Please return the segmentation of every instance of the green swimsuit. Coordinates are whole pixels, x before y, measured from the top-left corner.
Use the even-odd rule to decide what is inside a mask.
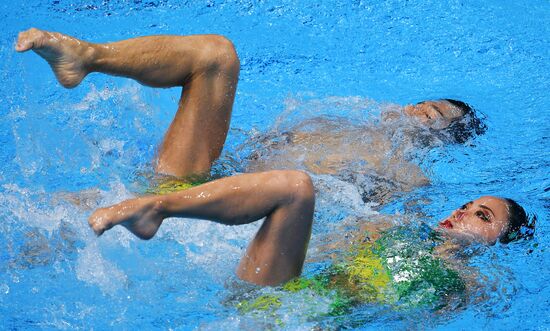
[[[343,315],[356,305],[372,303],[388,305],[398,309],[416,308],[421,307],[435,309],[443,308],[454,296],[459,297],[465,290],[465,285],[458,272],[450,268],[447,262],[434,255],[434,250],[441,242],[436,233],[428,227],[410,227],[400,226],[382,232],[380,238],[374,241],[368,241],[352,246],[347,255],[339,262],[332,265],[313,277],[303,277],[297,278],[283,285],[278,292],[261,295],[250,300],[244,300],[237,304],[242,313],[255,312],[273,313],[282,305],[282,299],[287,292],[311,291],[318,296],[329,300],[330,304],[327,314],[334,316]]]

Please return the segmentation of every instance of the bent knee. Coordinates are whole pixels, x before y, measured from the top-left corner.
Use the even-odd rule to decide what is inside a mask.
[[[206,52],[205,51],[205,56],[209,57],[210,67],[213,69],[220,69],[226,71],[236,71],[238,72],[240,65],[239,59],[234,46],[232,42],[227,38],[221,35],[208,35],[209,42],[209,46]]]
[[[293,199],[302,202],[314,203],[315,193],[313,183],[310,176],[306,172],[297,170],[293,170],[291,171],[287,171],[286,174],[290,192],[292,192]]]

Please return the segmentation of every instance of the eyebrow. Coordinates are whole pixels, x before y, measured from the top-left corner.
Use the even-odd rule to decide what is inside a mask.
[[[492,213],[493,217],[495,217],[495,215],[492,209],[484,205],[480,205],[481,208],[488,210]]]

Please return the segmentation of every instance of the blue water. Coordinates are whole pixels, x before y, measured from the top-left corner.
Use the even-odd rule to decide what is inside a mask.
[[[0,325],[5,329],[206,329],[255,329],[264,324],[258,318],[240,315],[227,301],[239,288],[232,271],[257,225],[230,228],[201,221],[171,221],[164,224],[156,239],[143,243],[119,228],[96,240],[85,222],[92,208],[115,203],[131,196],[141,172],[147,172],[156,147],[174,113],[179,90],[153,90],[127,80],[92,74],[75,90],[61,89],[45,62],[32,53],[17,54],[12,50],[17,33],[32,26],[64,32],[87,40],[103,42],[144,35],[216,33],[228,36],[235,44],[241,60],[241,74],[226,152],[227,158],[241,156],[240,146],[252,133],[269,131],[291,100],[306,105],[317,102],[330,105],[330,97],[404,104],[431,98],[446,97],[465,100],[485,115],[488,132],[467,145],[435,149],[418,161],[431,179],[431,185],[414,191],[383,207],[382,212],[420,215],[434,223],[462,203],[485,193],[514,198],[538,215],[537,234],[532,241],[490,248],[472,260],[487,287],[485,296],[460,309],[440,315],[419,315],[415,312],[364,312],[362,329],[454,329],[545,330],[550,328],[549,304],[550,292],[548,214],[550,207],[550,93],[550,2],[542,0],[520,1],[352,1],[348,2],[252,1],[33,1],[0,3],[1,104],[0,131]],[[334,208],[366,215],[373,212],[342,182],[336,192],[322,193],[312,240],[312,252],[320,237],[329,234],[339,215]],[[297,311],[287,311],[283,329],[311,329],[316,325]],[[79,207],[67,201],[66,192],[89,192]],[[315,262],[306,263],[306,273],[315,267]],[[232,164],[228,172],[243,170]]]

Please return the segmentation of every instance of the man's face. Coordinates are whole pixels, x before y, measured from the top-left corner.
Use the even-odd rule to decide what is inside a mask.
[[[415,105],[408,105],[404,107],[404,111],[407,115],[412,116],[424,123],[434,128],[439,129],[447,127],[452,121],[464,115],[462,111],[447,101],[443,100],[436,101],[427,101],[421,102]]]
[[[492,245],[498,240],[507,229],[509,221],[508,205],[503,199],[491,196],[485,196],[467,203],[461,207],[452,212],[448,218],[439,223],[438,229],[446,233],[452,237],[460,238]]]

